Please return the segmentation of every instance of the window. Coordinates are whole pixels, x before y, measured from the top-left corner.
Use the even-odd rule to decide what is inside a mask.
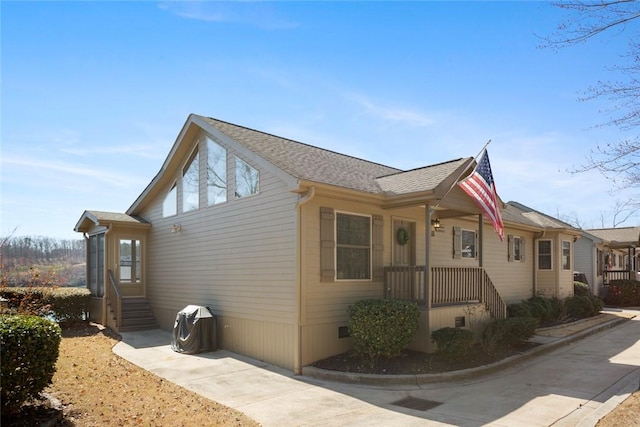
[[[188,164],[183,173],[182,187],[183,199],[183,212],[194,210],[199,208],[199,155],[197,151]]]
[[[136,283],[140,283],[141,279],[141,257],[140,248],[141,250],[140,240],[132,239],[121,239],[119,250],[120,254],[119,269],[119,274],[120,282],[125,282],[134,284]]]
[[[259,189],[259,174],[257,170],[245,162],[238,158],[236,158],[235,165],[235,198],[240,198],[258,193]]]
[[[571,270],[571,242],[569,241],[562,241],[562,269],[565,270]]]
[[[341,213],[336,213],[336,275],[337,279],[348,280],[367,280],[371,279],[371,218],[367,216],[352,215]]]
[[[208,205],[214,205],[219,203],[223,203],[227,201],[227,150],[212,140],[207,137],[207,189]]]
[[[89,246],[88,269],[89,276],[88,281],[90,291],[93,296],[102,297],[104,294],[104,233],[100,234],[89,236]]]
[[[552,270],[552,242],[549,240],[539,240],[538,243],[538,269],[543,270]]]
[[[469,259],[476,258],[476,236],[475,231],[467,230],[462,229],[461,232],[461,243],[462,241],[461,250],[461,257]]]
[[[476,232],[471,230],[465,230],[458,227],[453,227],[453,259],[476,259]]]
[[[513,262],[520,262],[525,260],[525,239],[521,237],[509,235],[508,238],[508,261]]]
[[[162,206],[162,216],[165,217],[173,216],[177,214],[177,188],[175,183],[165,197]]]

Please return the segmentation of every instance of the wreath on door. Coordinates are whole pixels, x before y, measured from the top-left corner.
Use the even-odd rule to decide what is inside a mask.
[[[410,235],[407,229],[403,227],[402,227],[398,229],[396,237],[397,239],[398,244],[403,245],[407,244],[407,243],[410,239]]]

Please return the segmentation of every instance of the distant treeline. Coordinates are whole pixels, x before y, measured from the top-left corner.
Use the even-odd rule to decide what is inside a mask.
[[[12,268],[22,265],[31,265],[56,263],[75,264],[82,263],[86,261],[85,243],[85,239],[70,240],[58,239],[42,236],[25,237],[7,237],[0,239],[2,268]]]

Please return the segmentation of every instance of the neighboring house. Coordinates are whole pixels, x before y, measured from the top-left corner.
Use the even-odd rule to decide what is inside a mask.
[[[585,274],[595,295],[603,295],[604,288],[612,279],[639,279],[640,265],[638,261],[640,242],[640,227],[622,227],[618,228],[591,229],[585,230],[576,244],[576,270]]]
[[[503,204],[504,238],[501,242],[472,199],[455,184],[473,171],[474,158],[463,158],[412,170],[404,171],[202,116],[190,115],[157,175],[125,214],[85,211],[74,228],[88,238],[87,269],[88,287],[93,292],[91,318],[117,330],[152,325],[136,317],[155,319],[161,328],[171,331],[178,311],[190,304],[209,306],[217,319],[217,346],[299,372],[304,365],[349,350],[352,346],[348,333],[348,307],[360,299],[392,297],[417,301],[422,311],[420,328],[412,348],[431,352],[430,331],[446,326],[475,327],[483,317],[505,317],[507,305],[540,293],[562,297],[572,295],[573,243],[580,230],[517,203]]]

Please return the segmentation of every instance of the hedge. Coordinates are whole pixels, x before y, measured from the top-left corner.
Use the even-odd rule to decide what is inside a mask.
[[[20,288],[8,287],[0,288],[0,296],[8,300],[9,311],[14,314],[25,314],[43,316],[49,316],[59,322],[82,320],[87,319],[91,295],[89,290],[85,288],[81,288],[61,287],[57,288],[45,287],[24,287]]]
[[[624,307],[629,307],[640,306],[640,281],[634,280],[613,280],[608,284],[607,295],[605,302],[609,305]]]
[[[369,299],[360,301],[349,307],[349,333],[353,339],[355,352],[372,363],[377,359],[383,357],[390,358],[397,355],[412,342],[418,329],[419,323],[420,311],[416,303],[407,301],[392,299]]]
[[[474,335],[471,330],[458,328],[446,327],[433,331],[431,334],[431,338],[437,345],[437,351],[442,354],[452,359],[463,358],[469,353],[473,346]]]
[[[1,372],[1,385],[0,390],[2,413],[14,413],[27,401],[38,396],[40,392],[50,385],[55,371],[55,365],[58,358],[61,335],[61,329],[55,322],[36,316],[12,315],[1,315],[0,320],[0,343],[2,350],[0,354]]]
[[[482,334],[481,344],[488,354],[494,354],[507,347],[516,345],[534,336],[536,328],[538,327],[538,319],[531,317],[514,317],[503,319],[495,319],[486,324]]]

